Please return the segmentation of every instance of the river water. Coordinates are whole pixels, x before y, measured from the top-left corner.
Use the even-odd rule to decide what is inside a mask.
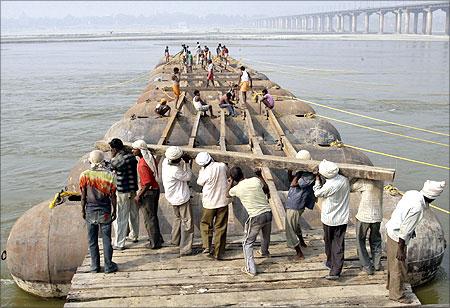
[[[72,42],[12,44],[1,44],[1,250],[5,249],[9,232],[16,219],[32,206],[50,198],[63,187],[69,171],[80,157],[91,150],[95,141],[102,138],[109,127],[121,118],[124,113],[137,99],[146,84],[145,73],[152,69],[162,54],[166,41],[146,41]],[[224,42],[230,50],[231,55],[265,74],[273,81],[292,92],[299,98],[391,121],[445,133],[449,133],[449,42],[311,40],[290,41],[278,40],[229,40]],[[344,143],[442,166],[449,166],[449,147],[379,133],[337,122],[332,122],[340,132]],[[368,153],[369,157],[375,165],[397,169],[395,184],[401,190],[420,189],[424,180],[429,179],[449,181],[449,170]],[[1,266],[1,306],[61,307],[65,301],[36,298],[22,291],[12,282],[3,260]],[[319,107],[313,106],[318,113],[326,116],[420,138],[448,144],[450,138],[405,128],[393,126]],[[449,249],[447,249],[442,267],[434,281],[415,290],[422,303],[449,303]],[[449,187],[436,202],[439,207],[449,210]],[[444,227],[448,241],[449,215],[439,211],[435,211]],[[171,41],[169,45],[172,51],[177,51],[182,42]],[[217,42],[201,41],[202,45],[216,46]],[[193,47],[196,42],[186,42]]]

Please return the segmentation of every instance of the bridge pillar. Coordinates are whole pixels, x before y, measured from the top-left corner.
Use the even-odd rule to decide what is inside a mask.
[[[314,16],[310,16],[310,31],[313,32],[314,32],[315,26],[315,20]]]
[[[408,34],[410,33],[409,28],[410,30],[409,26],[410,22],[410,12],[407,8],[404,13],[405,15],[405,28],[404,33]]]
[[[351,31],[352,33],[356,33],[357,31],[357,18],[358,14],[356,13],[352,13],[351,16]]]
[[[370,16],[371,14],[367,12],[365,15],[365,20],[364,18],[365,25],[365,29],[364,33],[368,34],[370,29],[369,30],[369,26]]]
[[[337,15],[337,32],[343,32],[343,15]]]
[[[331,25],[332,27],[331,21],[331,17],[330,15],[326,15],[326,32],[332,32]]]
[[[418,32],[418,14],[420,14],[416,11],[414,11],[413,16],[413,33],[417,34]]]
[[[295,29],[298,30],[299,28],[299,19],[297,16],[295,19]]]
[[[325,28],[325,17],[324,15],[320,15],[320,32],[323,33]]]
[[[426,34],[426,30],[427,18],[427,13],[424,9],[424,11],[422,11],[422,34]]]
[[[432,23],[433,13],[431,9],[428,9],[427,12],[426,29],[426,33],[427,35],[431,35],[432,33]]]
[[[385,13],[381,11],[378,12],[379,16],[379,29],[378,33],[380,34],[384,34],[384,15]]]
[[[445,33],[448,35],[450,35],[450,10],[448,9],[444,12],[446,13],[445,26]]]
[[[394,13],[396,17],[396,27],[395,32],[399,34],[401,33],[401,21],[402,17],[401,10],[397,10],[399,11],[395,11]]]

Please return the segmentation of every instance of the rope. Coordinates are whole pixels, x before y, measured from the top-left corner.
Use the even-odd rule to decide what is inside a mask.
[[[390,184],[385,186],[384,185],[384,190],[386,190],[391,196],[402,195],[403,197],[403,192],[402,192],[397,188],[394,186]],[[443,212],[447,214],[450,214],[450,211],[447,210],[439,207],[439,206],[431,204],[429,204],[429,206],[435,209]]]
[[[342,123],[349,125],[379,132],[392,135],[423,142],[449,147],[449,145],[447,144],[425,139],[410,136],[398,133],[391,132],[384,130],[370,127],[363,125],[341,120],[334,118],[321,115],[316,115],[316,116],[324,118],[330,120]]]
[[[430,163],[422,161],[412,159],[394,155],[377,151],[363,148],[345,144],[345,146],[351,148],[366,152],[367,152],[397,159],[415,163],[424,165],[438,168],[448,170],[450,170],[449,166],[444,166]]]
[[[149,75],[147,71],[146,73],[142,74],[137,77],[121,82],[114,84],[101,87],[93,87],[81,88],[84,90],[94,90],[96,89],[103,90],[115,87],[122,85],[127,84],[140,79]]]
[[[402,127],[416,130],[434,134],[445,136],[450,136],[450,134],[443,133],[430,130],[412,126],[398,123],[380,119],[360,114],[340,109],[309,101],[296,98],[297,97],[283,96],[276,96],[279,97],[285,97],[290,99],[302,101],[307,103],[336,111],[337,111],[348,114],[361,117],[372,120],[384,123]]]

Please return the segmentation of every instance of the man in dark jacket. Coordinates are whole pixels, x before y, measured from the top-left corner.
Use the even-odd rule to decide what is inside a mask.
[[[138,190],[137,171],[137,161],[135,157],[132,153],[126,152],[121,140],[117,138],[113,138],[109,144],[111,149],[111,170],[117,175],[117,220],[114,222],[115,236],[113,248],[119,250],[125,249],[125,242],[129,224],[131,232],[128,238],[134,242],[137,242],[139,233],[139,209],[135,202],[136,192]]]
[[[298,171],[294,176],[289,172],[291,184],[288,194],[286,206],[286,216],[285,225],[287,246],[296,250],[296,255],[290,258],[293,260],[298,261],[304,259],[304,256],[300,247],[306,247],[302,234],[300,220],[301,216],[306,208],[312,209],[315,202],[315,198],[313,188],[315,181],[315,175],[311,173]],[[310,160],[311,156],[309,152],[305,150],[302,150],[297,153],[296,157],[297,159]]]

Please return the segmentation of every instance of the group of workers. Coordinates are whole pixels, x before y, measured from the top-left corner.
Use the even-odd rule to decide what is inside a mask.
[[[192,168],[193,159],[177,146],[167,147],[159,172],[157,162],[143,139],[132,142],[132,153],[128,152],[120,139],[110,140],[111,162],[106,161],[102,151],[94,150],[89,155],[90,168],[80,175],[80,187],[82,195],[82,213],[87,222],[92,272],[100,272],[100,257],[98,245],[98,232],[100,228],[103,241],[105,273],[116,272],[118,267],[112,260],[112,250],[125,250],[125,240],[137,242],[139,234],[139,208],[141,208],[148,236],[147,248],[159,250],[164,242],[161,234],[158,217],[158,208],[161,182],[164,189],[166,199],[174,211],[170,244],[178,246],[180,257],[195,254],[192,247],[194,236],[194,230],[189,183],[193,177]],[[296,251],[290,258],[293,262],[305,259],[302,249],[308,247],[303,237],[300,219],[306,208],[312,209],[318,198],[322,198],[321,213],[326,259],[323,265],[331,270],[324,278],[330,280],[339,280],[344,264],[345,235],[349,219],[349,192],[361,193],[361,199],[356,217],[357,251],[362,269],[369,275],[381,270],[382,241],[379,227],[383,218],[382,202],[382,182],[363,179],[350,179],[339,173],[339,168],[334,162],[323,160],[313,172],[299,171],[288,171],[290,186],[285,206],[286,212],[285,229],[287,246]],[[248,214],[244,227],[243,250],[245,265],[241,270],[252,277],[257,274],[253,251],[257,236],[261,233],[259,256],[270,257],[269,249],[272,219],[272,212],[269,204],[270,192],[260,169],[255,170],[253,176],[245,177],[242,169],[238,165],[229,169],[225,163],[215,161],[208,152],[199,152],[194,161],[200,168],[196,183],[202,187],[202,213],[200,224],[203,254],[212,259],[223,260],[225,255],[229,205],[233,197],[238,198]],[[407,280],[406,256],[408,243],[415,235],[415,230],[429,204],[442,193],[446,183],[427,180],[420,191],[407,191],[397,205],[386,225],[387,235],[387,263],[389,298],[406,304],[403,285]],[[305,150],[300,150],[295,157],[300,160],[311,160],[311,154]],[[366,248],[366,237],[370,242],[371,257]],[[114,241],[111,240],[111,224],[114,224]]]

